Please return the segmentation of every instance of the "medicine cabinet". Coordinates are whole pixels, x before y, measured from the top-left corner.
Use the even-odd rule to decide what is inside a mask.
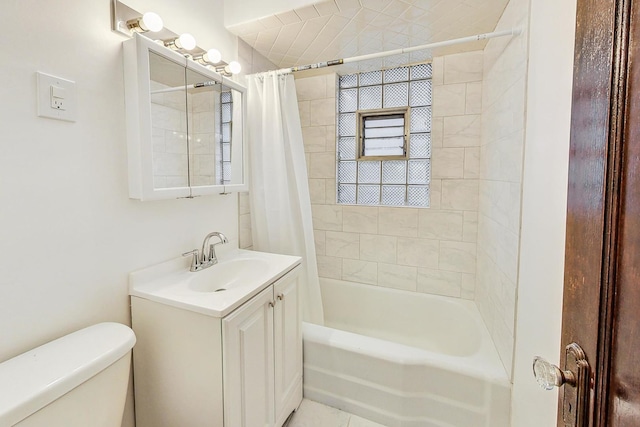
[[[129,173],[129,194],[132,199],[150,200],[191,197],[247,190],[246,134],[244,127],[246,89],[241,85],[139,34],[135,34],[133,38],[124,42],[124,72]]]

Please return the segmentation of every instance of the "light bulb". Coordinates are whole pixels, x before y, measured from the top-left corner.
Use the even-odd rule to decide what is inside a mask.
[[[157,32],[163,29],[163,22],[160,16],[153,12],[145,12],[142,17],[130,20],[126,24],[129,29],[133,31],[140,32],[145,32],[149,31],[153,32]]]
[[[220,62],[222,58],[221,55],[220,51],[216,49],[209,49],[203,56],[204,60],[209,63],[215,64]]]
[[[147,31],[156,32],[163,30],[163,21],[161,17],[157,14],[153,12],[147,12],[143,14],[143,15],[140,21],[140,26]]]
[[[225,71],[227,71],[232,74],[236,74],[240,73],[242,68],[240,63],[236,61],[231,61],[225,69]]]
[[[175,44],[178,48],[187,50],[191,50],[195,48],[196,46],[196,41],[194,37],[190,34],[188,33],[183,33],[175,40]]]

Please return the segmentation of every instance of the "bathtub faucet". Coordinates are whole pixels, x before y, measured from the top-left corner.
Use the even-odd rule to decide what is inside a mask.
[[[220,232],[210,232],[205,238],[201,250],[196,249],[182,254],[182,256],[193,256],[190,268],[190,272],[195,272],[200,271],[213,265],[217,264],[218,260],[215,251],[215,246],[228,243],[228,240],[224,234]],[[219,237],[220,242],[212,244],[209,243],[211,237]],[[207,246],[209,246],[209,250],[207,254],[206,251]]]

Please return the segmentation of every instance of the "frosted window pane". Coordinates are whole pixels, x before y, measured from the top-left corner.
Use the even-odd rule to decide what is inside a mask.
[[[409,160],[408,163],[408,184],[428,184],[430,177],[430,160]]]
[[[406,174],[406,161],[382,161],[382,182],[386,184],[405,184],[407,179]]]
[[[382,185],[382,191],[381,204],[391,206],[405,206],[405,194],[406,188],[404,185],[400,186],[390,186]]]
[[[397,137],[404,137],[404,126],[400,127],[389,127],[373,128],[369,128],[365,127],[364,134],[365,138],[374,138]]]
[[[427,79],[432,77],[432,63],[422,64],[416,65],[411,67],[411,79]]]
[[[356,156],[356,143],[354,137],[340,137],[338,147],[339,152],[339,156],[340,160],[355,160]]]
[[[351,112],[355,112],[357,109],[357,103],[358,89],[349,89],[345,90],[340,90],[339,95],[339,113]]]
[[[392,126],[404,126],[404,115],[394,115],[392,116],[373,116],[365,118],[365,128],[387,127]]]
[[[401,67],[392,69],[384,71],[384,81],[385,83],[405,81],[409,79],[409,67]]]
[[[407,205],[411,206],[422,207],[429,207],[429,186],[409,186],[408,189]]]
[[[338,162],[338,183],[356,183],[356,167],[357,163],[354,161],[350,161],[346,162]]]
[[[380,183],[380,161],[362,161],[358,163],[358,183]]]
[[[222,105],[221,109],[222,113],[222,121],[226,123],[231,121],[231,104],[227,103]]]
[[[230,143],[223,143],[222,146],[222,159],[225,161],[229,161],[231,160],[231,156]]]
[[[430,158],[431,150],[431,134],[412,134],[410,137],[409,157],[413,159],[416,158]]]
[[[426,80],[422,81],[416,81],[410,83],[410,104],[412,107],[419,106],[427,106],[432,104],[432,99],[431,80]]]
[[[230,142],[231,140],[231,135],[230,124],[228,123],[223,123],[222,128],[222,141],[225,142]]]
[[[349,75],[341,76],[339,81],[340,85],[340,88],[351,88],[356,87],[358,83],[357,74],[353,74]]]
[[[344,185],[342,184],[338,186],[338,203],[349,204],[356,204],[356,185],[350,184]]]
[[[400,83],[398,84],[392,84],[384,86],[384,94],[383,107],[387,108],[396,107],[403,107],[408,105],[408,83]]]
[[[222,92],[221,95],[221,102],[224,103],[228,103],[232,102],[232,99],[231,92],[227,91],[228,92]]]
[[[361,87],[359,90],[359,109],[363,110],[374,109],[378,109],[382,107],[382,86],[370,86],[368,87]]]
[[[371,205],[378,205],[380,202],[380,185],[358,185],[358,204]]]
[[[355,136],[356,126],[356,118],[355,113],[347,113],[339,115],[339,121],[338,132],[339,136]]]
[[[431,132],[431,118],[430,107],[415,107],[417,108],[412,108],[410,120],[411,120],[410,131],[411,133],[418,132]]]
[[[382,71],[373,71],[371,72],[361,73],[359,79],[360,86],[367,86],[374,85],[382,83]]]

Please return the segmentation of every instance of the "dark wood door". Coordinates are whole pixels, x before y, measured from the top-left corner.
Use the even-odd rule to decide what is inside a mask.
[[[606,427],[640,427],[640,250],[640,63],[640,0],[578,0],[571,135],[562,340],[563,348],[571,342],[578,343],[585,351],[591,370],[587,416],[581,426]],[[563,427],[563,395],[561,391],[558,424]],[[561,364],[566,363],[562,354]]]

